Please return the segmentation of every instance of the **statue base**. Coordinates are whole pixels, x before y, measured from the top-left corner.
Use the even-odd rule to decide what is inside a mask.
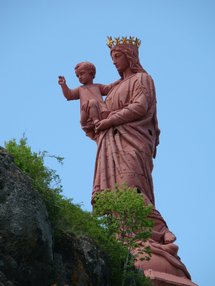
[[[154,286],[194,286],[199,286],[190,280],[184,277],[179,277],[171,274],[165,273],[163,273],[149,269],[144,271],[145,276],[149,278],[152,282]]]

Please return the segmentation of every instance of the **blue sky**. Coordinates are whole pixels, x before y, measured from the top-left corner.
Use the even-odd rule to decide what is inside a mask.
[[[64,75],[70,88],[80,85],[74,73],[74,66],[81,61],[92,61],[97,67],[96,83],[109,83],[119,78],[112,63],[106,43],[106,36],[133,36],[141,38],[140,59],[143,66],[154,79],[157,92],[158,108],[158,116],[161,133],[160,143],[153,173],[156,202],[156,206],[166,220],[171,230],[175,233],[179,247],[179,255],[189,270],[194,282],[201,286],[215,286],[214,269],[215,216],[214,171],[214,146],[215,134],[213,124],[214,120],[215,90],[214,84],[215,46],[215,2],[211,0],[135,0],[131,1],[123,0],[85,0],[79,1],[57,0],[0,0],[0,7],[0,75],[1,102],[0,123],[0,145],[13,138],[20,139],[24,132],[33,151],[46,150],[53,154],[65,157],[64,166],[59,166],[52,160],[47,160],[47,165],[57,170],[62,179],[65,196],[74,198],[74,202],[83,204],[84,209],[91,210],[90,201],[96,151],[96,144],[86,137],[80,127],[79,118],[79,102],[66,102],[57,83],[58,74]]]

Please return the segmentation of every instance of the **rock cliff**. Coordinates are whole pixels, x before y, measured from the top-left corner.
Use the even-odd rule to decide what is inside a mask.
[[[90,238],[78,238],[74,235],[60,233],[54,237],[46,208],[38,192],[33,189],[31,179],[26,175],[16,166],[12,157],[4,149],[0,147],[0,286],[49,286],[53,285],[62,286],[68,285],[81,286],[109,286],[110,269],[105,256]]]

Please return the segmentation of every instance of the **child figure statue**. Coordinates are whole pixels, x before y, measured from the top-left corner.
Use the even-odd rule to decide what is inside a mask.
[[[107,107],[102,98],[102,96],[107,95],[108,93],[117,82],[108,85],[98,84],[93,84],[93,79],[95,78],[96,70],[95,66],[89,62],[81,62],[75,66],[75,73],[79,80],[82,85],[74,89],[70,89],[67,85],[64,76],[59,76],[58,82],[62,89],[63,94],[67,100],[75,100],[80,99],[80,121],[82,129],[85,131],[86,135],[90,137],[91,139],[96,140],[95,124],[99,121],[103,119],[107,118],[110,112]]]

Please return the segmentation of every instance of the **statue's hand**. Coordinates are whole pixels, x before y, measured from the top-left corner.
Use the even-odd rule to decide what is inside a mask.
[[[112,125],[112,123],[110,119],[104,119],[100,121],[95,124],[95,131],[97,132],[110,128]]]
[[[66,84],[66,81],[64,76],[59,76],[58,79],[58,84],[61,85],[61,86]]]

